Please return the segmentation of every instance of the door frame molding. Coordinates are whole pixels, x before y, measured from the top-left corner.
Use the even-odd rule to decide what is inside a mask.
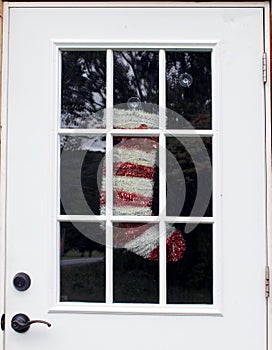
[[[25,8],[29,7],[44,8],[48,7],[52,8],[56,7],[61,8],[82,8],[103,7],[107,8],[126,7],[138,7],[142,8],[146,7],[153,8],[173,8],[177,7],[179,8],[183,7],[200,8],[206,7],[209,8],[216,7],[220,7],[239,8],[237,7],[252,8],[258,7],[265,8],[269,9],[269,1],[248,1],[244,0],[235,2],[219,0],[220,1],[213,0],[209,1],[205,1],[201,0],[197,2],[181,0],[182,1],[177,1],[173,0],[168,2],[163,0],[155,1],[121,1],[93,1],[84,0],[79,2],[75,1],[45,1],[41,0],[33,1],[4,1],[4,6],[8,6],[10,8]]]
[[[232,8],[246,7],[255,8],[263,8],[264,12],[264,49],[267,54],[268,62],[270,62],[270,1],[249,2],[193,2],[109,2],[62,2],[4,2],[4,7],[3,16],[0,14],[3,21],[2,60],[0,74],[2,92],[1,109],[1,143],[0,206],[0,215],[1,219],[0,226],[1,233],[0,234],[0,317],[5,311],[5,284],[11,281],[5,281],[5,265],[6,243],[5,225],[6,213],[6,167],[7,159],[6,155],[7,141],[7,126],[8,74],[8,68],[9,14],[11,8],[31,8],[35,7],[40,8],[56,7],[61,8],[69,7],[86,8],[98,7],[109,8],[123,7],[162,8],[176,7],[180,8],[184,7],[199,8],[227,7]],[[266,151],[265,157],[266,167],[266,204],[267,208],[266,212],[267,240],[267,264],[272,271],[272,200],[271,146],[271,87],[271,68],[269,64],[267,67],[267,82],[264,84],[266,125],[265,135],[266,143],[265,147]],[[267,300],[267,327],[266,332],[267,338],[267,349],[272,350],[272,295]],[[4,339],[4,332],[0,332],[0,350],[5,348]],[[264,268],[264,298],[265,296],[265,266]],[[0,48],[1,46],[1,30],[0,28]],[[2,0],[0,0],[0,7],[2,4]]]

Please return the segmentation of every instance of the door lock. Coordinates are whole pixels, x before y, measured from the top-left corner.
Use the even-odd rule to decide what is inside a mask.
[[[17,314],[12,318],[11,322],[11,326],[15,331],[19,333],[23,333],[27,331],[33,323],[41,323],[46,325],[51,328],[51,324],[49,322],[41,320],[30,320],[28,316],[24,314]]]
[[[15,288],[19,291],[23,291],[27,290],[30,286],[31,284],[31,280],[28,274],[24,273],[25,272],[20,272],[15,275],[13,279],[13,284]]]

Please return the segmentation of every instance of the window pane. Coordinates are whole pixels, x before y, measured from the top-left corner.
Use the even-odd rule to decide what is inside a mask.
[[[104,165],[105,147],[105,135],[100,135],[98,136],[78,137],[62,136],[60,140],[61,155],[60,162],[61,214],[82,215],[100,215],[100,195],[102,175]]]
[[[159,264],[156,257],[158,256],[159,234],[158,225],[143,223],[138,224],[132,223],[119,223],[114,225],[113,238],[114,243],[113,258],[113,298],[114,302],[127,303],[159,303]]]
[[[185,224],[176,224],[172,226],[177,230],[181,232],[183,235],[186,247],[182,259],[175,261],[168,260],[167,265],[167,303],[172,304],[213,304],[213,252],[212,225],[208,224],[200,224],[191,232],[184,234],[184,231]],[[179,242],[171,243],[179,246]]]
[[[114,51],[114,106],[118,108],[114,115],[114,126],[120,128],[158,128],[158,122],[159,84],[159,56],[158,51]]]
[[[61,252],[60,267],[61,272],[60,291],[60,301],[71,301],[94,302],[105,302],[105,232],[102,224],[96,223],[60,223],[60,248]]]
[[[212,137],[166,137],[166,144],[167,149],[166,156],[167,199],[166,210],[168,216],[212,216]]]
[[[158,164],[158,145],[157,138],[153,139],[149,137],[114,137],[113,157],[114,161],[113,172],[114,176],[113,181],[113,190],[114,206],[113,211],[114,215],[135,215],[139,216],[146,215],[158,215]]]
[[[62,51],[62,76],[61,99],[61,128],[100,128],[104,127],[104,112],[103,110],[106,106],[106,51]]]
[[[193,51],[189,52],[177,51],[168,51],[166,54],[166,106],[169,110],[167,112],[167,128],[172,129],[186,129],[190,128],[201,129],[211,129],[212,125],[211,113],[212,111],[211,78],[211,52],[199,52]]]

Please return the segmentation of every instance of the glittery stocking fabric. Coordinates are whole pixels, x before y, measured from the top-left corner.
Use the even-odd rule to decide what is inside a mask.
[[[153,216],[152,207],[154,193],[154,186],[155,164],[157,158],[158,148],[158,141],[155,137],[122,137],[119,143],[114,146],[113,153],[113,215]],[[159,235],[158,224],[135,224],[129,223],[123,224],[121,223],[114,226],[114,246],[124,248],[138,255],[150,260],[159,261]],[[154,128],[158,122],[158,115],[147,113],[143,111],[127,111],[119,110],[114,116],[114,128],[139,129]],[[174,262],[180,260],[183,256],[186,246],[181,231],[168,224],[166,226],[166,238],[167,262]],[[100,211],[103,216],[106,212],[106,173],[104,170],[102,182],[100,202]],[[146,124],[141,123],[144,120]]]

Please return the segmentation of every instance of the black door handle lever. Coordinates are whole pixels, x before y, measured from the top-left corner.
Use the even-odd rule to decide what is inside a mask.
[[[33,323],[41,323],[46,325],[51,328],[51,324],[49,322],[41,320],[30,320],[28,316],[24,314],[16,314],[12,319],[11,323],[11,327],[17,332],[19,333],[23,333],[27,331]]]

